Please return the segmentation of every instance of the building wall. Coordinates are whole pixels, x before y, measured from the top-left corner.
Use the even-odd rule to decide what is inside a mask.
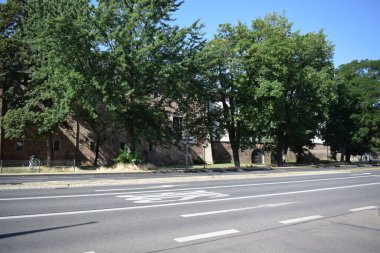
[[[212,142],[212,148],[214,163],[232,163],[233,161],[233,155],[231,145],[229,142],[219,142],[216,141]],[[262,146],[263,145],[259,144],[253,149],[248,149],[243,151],[239,151],[239,156],[241,165],[242,164],[252,164],[253,160],[252,156],[255,149],[260,150],[262,153],[262,160],[263,164],[270,164],[271,162],[271,158],[270,153],[262,151]]]

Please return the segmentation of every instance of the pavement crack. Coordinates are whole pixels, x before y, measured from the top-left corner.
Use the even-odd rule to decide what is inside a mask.
[[[373,231],[380,232],[380,229],[373,228],[362,226],[352,224],[337,222],[331,222],[331,223],[339,225],[347,226],[356,228],[360,229],[369,230]]]

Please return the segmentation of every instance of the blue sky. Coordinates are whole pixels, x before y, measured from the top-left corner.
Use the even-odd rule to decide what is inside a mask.
[[[218,24],[227,23],[236,24],[238,20],[248,25],[257,17],[264,17],[267,13],[274,12],[281,13],[285,12],[286,17],[294,24],[293,28],[304,33],[322,30],[327,34],[328,38],[335,46],[335,53],[334,62],[336,67],[342,64],[351,62],[353,60],[371,59],[376,60],[380,59],[380,0],[278,0],[185,0],[179,11],[174,14],[178,24],[182,26],[188,26],[194,21],[198,19],[204,24],[207,38],[212,38],[216,32]]]
[[[198,19],[204,24],[207,38],[212,38],[217,30],[218,24],[227,23],[236,24],[238,20],[248,25],[257,17],[263,17],[269,12],[285,13],[290,22],[294,22],[294,30],[299,30],[303,33],[318,31],[322,28],[327,35],[329,39],[335,46],[335,54],[334,61],[336,68],[341,64],[350,62],[353,60],[371,59],[376,60],[380,59],[380,0],[186,0],[179,10],[174,15],[177,23],[181,26],[188,26]],[[6,1],[0,0],[1,4]]]

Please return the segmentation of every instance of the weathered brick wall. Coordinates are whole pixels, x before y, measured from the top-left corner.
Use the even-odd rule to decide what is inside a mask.
[[[217,163],[228,163],[233,162],[233,155],[231,147],[231,144],[228,142],[213,142],[212,145],[214,162]],[[262,149],[262,145],[258,144],[255,149],[251,149],[248,149],[243,151],[239,151],[239,155],[241,164],[251,164],[253,159],[252,155],[254,151],[256,149],[260,150]],[[266,152],[262,152],[264,157],[262,157],[264,164],[270,164],[271,158],[270,153]]]

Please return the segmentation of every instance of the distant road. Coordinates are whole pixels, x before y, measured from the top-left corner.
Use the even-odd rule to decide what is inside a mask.
[[[346,252],[380,252],[380,212],[380,173],[376,171],[371,172],[289,177],[193,182],[170,184],[120,185],[90,187],[51,189],[5,190],[0,191],[0,252],[17,252],[59,253],[120,252]]]

